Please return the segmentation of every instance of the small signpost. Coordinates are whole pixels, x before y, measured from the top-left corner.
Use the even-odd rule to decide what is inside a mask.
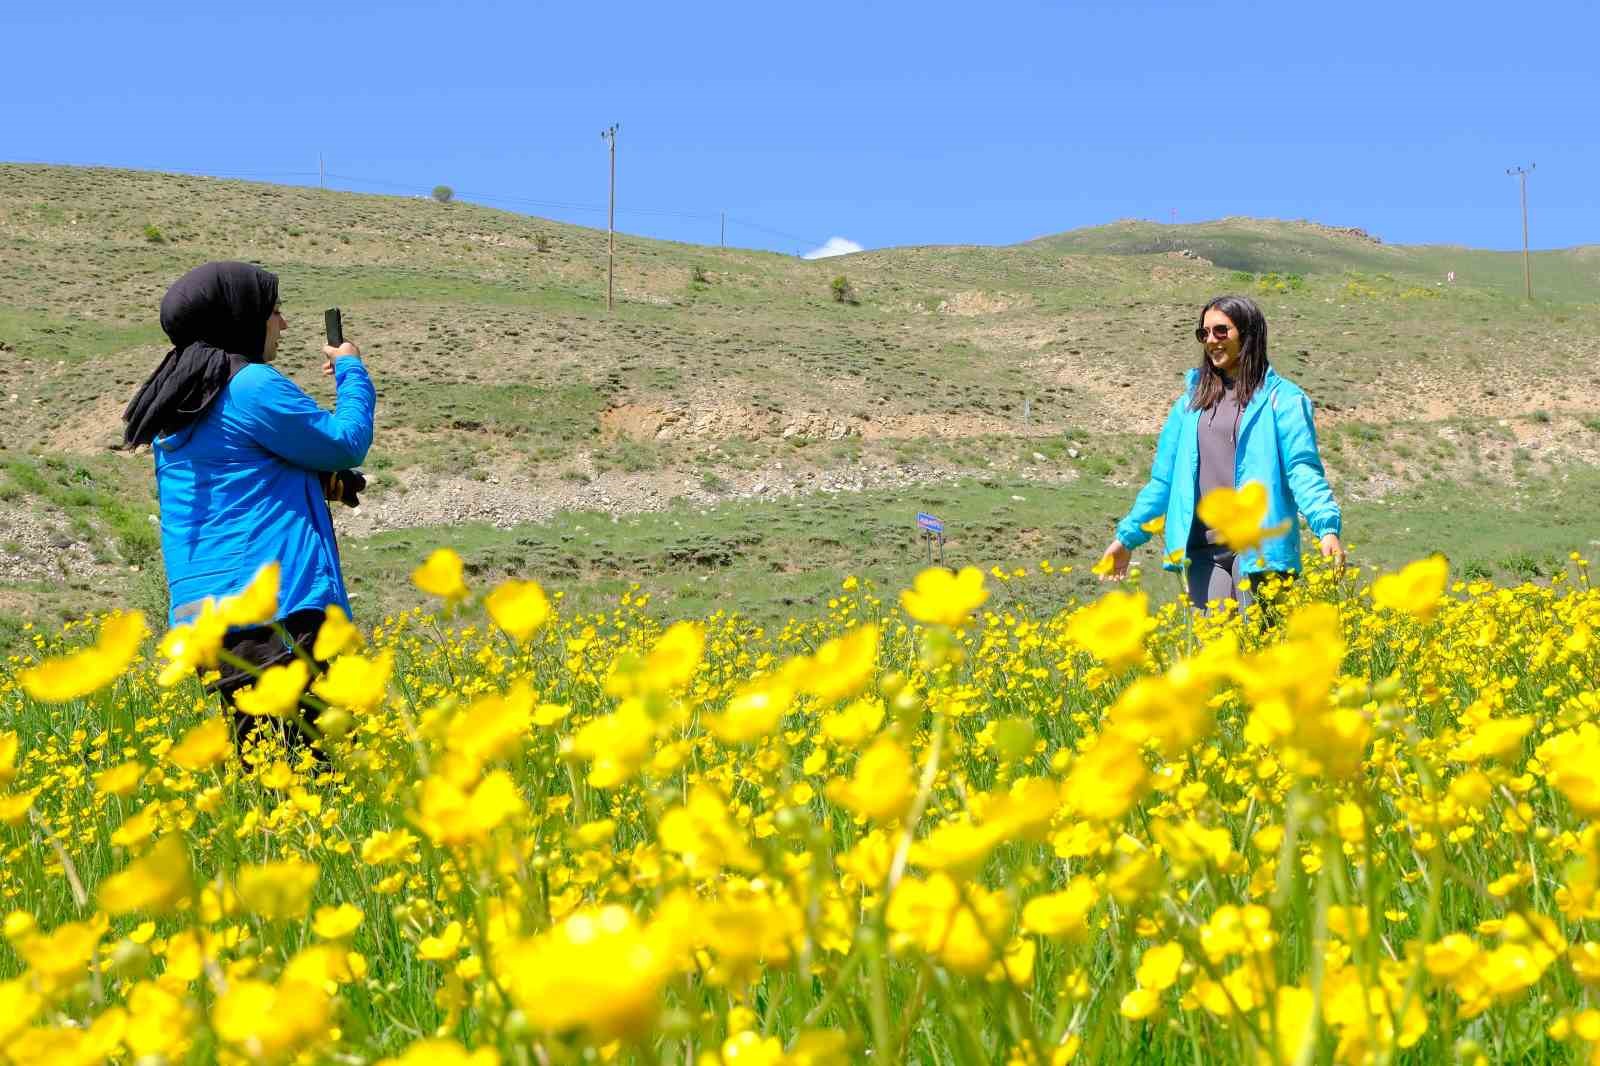
[[[922,537],[927,543],[928,561],[930,565],[933,561],[934,544],[937,540],[938,548],[939,564],[944,565],[943,549],[944,545],[944,525],[941,520],[931,514],[924,512],[918,512],[916,519]]]

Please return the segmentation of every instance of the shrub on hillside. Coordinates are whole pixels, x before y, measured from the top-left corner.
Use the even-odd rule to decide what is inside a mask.
[[[153,224],[146,224],[143,230],[143,234],[147,242],[158,244],[165,243],[165,238],[159,228]]]
[[[432,191],[432,196],[438,203],[449,203],[453,199],[454,193],[452,188],[446,185],[438,185]]]
[[[856,293],[847,276],[839,275],[833,278],[830,284],[830,289],[833,300],[840,303],[855,304],[859,302]]]

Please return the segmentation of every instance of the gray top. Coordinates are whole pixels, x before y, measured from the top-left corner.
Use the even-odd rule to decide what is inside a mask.
[[[1235,489],[1235,467],[1237,438],[1242,412],[1237,402],[1234,382],[1224,378],[1224,390],[1220,399],[1210,408],[1200,413],[1198,425],[1198,479],[1196,500],[1202,499],[1207,492],[1220,487]],[[1218,543],[1215,533],[1196,517],[1191,528],[1189,544],[1195,546]]]

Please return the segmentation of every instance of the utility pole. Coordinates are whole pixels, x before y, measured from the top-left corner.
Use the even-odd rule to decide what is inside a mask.
[[[726,247],[726,211],[721,212],[721,230],[720,243],[721,247]]]
[[[323,154],[319,152],[319,189],[325,189],[325,175]]]
[[[610,155],[610,193],[608,215],[608,264],[607,287],[607,312],[613,309],[614,260],[615,252],[614,227],[615,202],[616,140],[619,124],[614,124],[600,134],[608,144]]]
[[[1523,241],[1525,284],[1526,298],[1531,302],[1533,298],[1531,284],[1531,263],[1529,254],[1526,176],[1535,169],[1536,164],[1531,163],[1525,168],[1519,166],[1507,169],[1506,174],[1520,177]]]

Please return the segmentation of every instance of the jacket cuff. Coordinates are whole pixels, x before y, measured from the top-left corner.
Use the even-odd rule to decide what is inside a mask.
[[[1325,517],[1319,520],[1313,520],[1308,517],[1307,521],[1313,535],[1319,538],[1330,533],[1342,536],[1342,516],[1336,514],[1330,517]]]
[[[1117,525],[1114,534],[1117,540],[1126,548],[1131,551],[1141,547],[1151,539],[1151,535],[1143,530],[1129,519],[1125,519]]]

